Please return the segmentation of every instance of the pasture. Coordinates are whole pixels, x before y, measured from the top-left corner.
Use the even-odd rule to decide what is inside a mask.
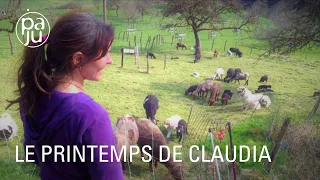
[[[132,24],[127,22],[122,12],[117,18],[114,11],[109,11],[107,20],[115,26],[115,38],[111,52],[113,63],[105,68],[102,80],[98,82],[85,82],[85,92],[107,109],[114,124],[119,116],[130,114],[140,117],[145,117],[145,112],[142,104],[145,97],[149,94],[154,94],[159,98],[160,106],[155,118],[160,120],[159,126],[166,136],[166,130],[162,127],[166,118],[176,114],[189,121],[190,131],[185,141],[191,144],[204,145],[211,149],[208,128],[222,129],[226,122],[231,122],[233,141],[234,145],[260,146],[267,145],[270,151],[272,146],[269,140],[265,135],[272,120],[277,124],[282,122],[284,117],[288,116],[294,121],[303,121],[311,110],[316,99],[312,97],[314,91],[320,87],[319,77],[320,71],[319,49],[308,50],[304,49],[289,57],[272,57],[261,59],[256,59],[262,50],[255,49],[251,50],[250,45],[262,45],[245,34],[236,35],[230,30],[222,31],[215,37],[213,49],[219,49],[220,54],[217,58],[213,58],[212,44],[213,40],[208,38],[208,32],[200,32],[202,57],[199,63],[194,64],[194,51],[189,49],[194,43],[193,33],[186,28],[179,28],[180,33],[186,33],[187,37],[182,42],[187,45],[188,50],[176,50],[177,39],[171,44],[173,34],[159,28],[163,20],[155,14],[147,15],[144,22],[138,19],[136,25],[136,38],[140,39],[142,33],[142,48],[140,45],[139,68],[135,64],[134,55],[125,55],[124,67],[120,69],[121,63],[120,48],[128,46],[129,42],[121,37],[126,28],[132,27]],[[258,88],[260,77],[265,74],[269,74],[268,84],[272,85],[273,93],[265,93],[270,97],[272,102],[271,106],[257,111],[247,110],[241,110],[242,103],[239,96],[235,94],[226,106],[221,106],[221,101],[215,102],[213,106],[208,105],[207,100],[203,100],[198,97],[194,100],[183,93],[190,86],[203,82],[205,78],[211,77],[217,67],[222,67],[226,72],[228,68],[240,68],[245,72],[251,73],[248,88],[253,92]],[[19,127],[19,136],[12,141],[0,141],[0,179],[38,179],[38,169],[31,163],[16,163],[16,145],[19,145],[19,158],[22,158],[23,127],[15,105],[7,111],[11,114]],[[6,100],[15,98],[17,71],[22,48],[13,33],[13,36],[16,46],[15,55],[10,55],[9,47],[6,33],[0,32],[1,43],[0,48],[0,96],[0,113],[5,112]],[[162,164],[153,172],[148,171],[148,164],[140,162],[139,158],[135,158],[125,176],[129,179],[156,179],[167,178],[167,170]],[[145,44],[149,36],[153,37],[159,34],[163,37],[164,43],[148,49],[155,54],[156,59],[149,59],[150,73],[146,74],[147,61]],[[224,47],[227,40],[226,49],[237,46],[245,54],[240,58],[230,58],[225,55]],[[262,175],[263,163],[249,161],[240,164],[242,168],[253,169]],[[286,153],[280,152],[271,175],[277,175],[277,168],[282,166],[291,167],[282,160],[287,159]],[[235,82],[227,83],[216,81],[222,85],[223,90],[228,89],[234,92],[239,85]],[[170,146],[177,145],[178,139],[175,135],[170,138]],[[64,1],[49,1],[45,6],[64,3]],[[214,140],[219,145],[224,146],[229,143],[228,139],[221,142]],[[103,8],[99,10],[92,8],[99,19]],[[186,173],[186,179],[196,178],[192,173]],[[133,47],[134,35],[130,35],[128,39]],[[188,152],[184,149],[182,158],[188,158]],[[201,77],[192,77],[193,72],[199,72]],[[320,119],[319,111],[312,119]],[[194,107],[189,120],[190,107]],[[26,2],[22,7],[33,6]],[[92,6],[91,1],[87,1],[85,5]],[[186,163],[186,169],[191,168],[191,164]],[[164,70],[164,60],[166,56],[166,67]],[[172,60],[171,57],[180,57]],[[242,87],[244,82],[240,81]]]

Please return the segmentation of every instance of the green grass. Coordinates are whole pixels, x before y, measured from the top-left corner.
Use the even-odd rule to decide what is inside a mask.
[[[232,133],[234,145],[261,146],[266,144],[270,150],[270,142],[266,140],[265,134],[272,118],[278,123],[286,116],[291,117],[293,121],[302,121],[307,115],[315,103],[315,99],[309,96],[320,86],[319,77],[319,50],[315,49],[311,51],[304,50],[296,52],[295,56],[288,58],[267,58],[257,61],[256,57],[262,52],[254,48],[250,58],[250,44],[259,44],[258,42],[250,38],[245,34],[235,35],[230,31],[223,31],[216,37],[213,47],[223,51],[225,41],[227,41],[226,49],[236,44],[244,53],[244,57],[231,59],[221,54],[218,58],[213,59],[211,50],[212,40],[208,38],[208,32],[200,32],[202,47],[202,60],[198,64],[193,64],[193,50],[175,50],[176,39],[171,47],[171,40],[172,34],[158,28],[161,19],[157,17],[146,16],[144,23],[138,20],[136,36],[139,40],[142,32],[143,49],[139,59],[139,70],[135,64],[133,56],[125,55],[124,67],[120,68],[121,55],[119,50],[128,45],[128,41],[122,41],[122,35],[118,40],[118,34],[131,26],[122,15],[116,18],[114,12],[110,10],[108,19],[115,27],[116,35],[112,50],[113,63],[105,68],[101,82],[85,82],[85,91],[95,100],[107,108],[114,125],[116,117],[131,114],[144,118],[145,114],[142,103],[148,93],[156,94],[161,104],[156,116],[162,122],[167,118],[178,113],[183,119],[188,119],[190,107],[194,107],[193,115],[190,124],[190,133],[186,138],[186,142],[206,146],[210,153],[211,143],[207,132],[209,127],[222,128],[227,121],[232,122]],[[275,93],[267,94],[271,97],[272,103],[268,109],[262,109],[256,112],[239,110],[242,104],[239,97],[235,95],[227,106],[222,107],[219,103],[209,106],[206,101],[196,98],[196,100],[184,95],[184,91],[190,86],[202,82],[204,78],[210,77],[219,66],[226,70],[231,67],[237,67],[250,74],[249,89],[253,92],[259,85],[258,81],[263,74],[269,74],[269,82],[272,86]],[[21,155],[22,151],[23,129],[19,115],[15,106],[8,111],[19,125],[19,138],[9,142],[0,141],[0,179],[38,179],[38,170],[32,163],[15,163],[15,146],[19,145]],[[18,59],[20,55],[21,47],[14,34],[13,37],[16,44],[16,52],[14,56],[9,55],[8,43],[1,43],[0,50],[0,74],[1,114],[6,106],[6,100],[15,98],[14,90],[16,90],[16,73],[19,63]],[[150,73],[146,74],[145,43],[148,36],[153,36],[160,34],[164,37],[165,43],[152,49],[156,56],[157,60],[150,60]],[[152,179],[152,173],[147,170],[149,164],[143,163],[136,159],[131,167],[133,179]],[[190,48],[194,43],[193,33],[183,28],[178,28],[180,32],[186,33],[187,37],[183,42]],[[156,179],[168,178],[166,168],[162,164],[156,172]],[[254,168],[262,172],[262,163],[250,162],[240,164],[245,168]],[[221,83],[223,89],[229,89],[234,91],[238,84],[230,83]],[[221,122],[217,125],[199,117],[205,116],[213,120]],[[173,135],[170,141],[170,146],[177,145],[177,139]],[[1,42],[8,42],[5,33],[0,32]],[[190,75],[195,71],[200,72],[201,77],[195,78]],[[62,3],[64,1],[48,1],[45,5]],[[286,158],[285,155],[280,154],[276,162]],[[166,69],[163,69],[165,53],[167,58]],[[25,1],[25,6],[31,6],[31,1]],[[320,119],[319,111],[313,119]],[[189,155],[184,147],[183,156]],[[222,146],[230,141],[226,140],[221,142]],[[101,14],[102,9],[98,12],[93,8],[97,15]],[[134,36],[130,36],[132,46]],[[305,60],[305,52],[308,52],[308,56]],[[169,59],[172,57],[179,57],[179,59]],[[150,25],[146,23],[151,19]],[[195,121],[198,116],[199,122]],[[165,134],[165,129],[161,128]],[[127,177],[131,176],[127,172]]]

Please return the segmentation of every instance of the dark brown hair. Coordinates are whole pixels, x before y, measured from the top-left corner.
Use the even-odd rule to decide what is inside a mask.
[[[19,103],[19,110],[23,110],[27,116],[33,116],[35,112],[35,104],[39,95],[43,93],[50,94],[51,90],[58,84],[58,80],[64,78],[67,74],[71,73],[74,69],[79,67],[90,61],[99,59],[105,56],[114,39],[114,31],[113,27],[98,20],[88,12],[76,10],[78,11],[72,11],[64,15],[57,20],[49,35],[46,45],[42,45],[36,48],[32,48],[26,47],[22,57],[22,63],[18,71],[18,91],[19,96],[16,100],[10,101],[6,109],[15,103]],[[71,57],[76,52],[82,52],[86,58],[76,66],[73,65]],[[30,41],[29,45],[37,45]],[[45,51],[45,46],[47,47]]]

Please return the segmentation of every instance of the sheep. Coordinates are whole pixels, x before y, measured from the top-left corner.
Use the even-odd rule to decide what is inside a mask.
[[[184,137],[187,133],[188,135],[188,126],[185,120],[183,119],[181,119],[178,123],[178,127],[176,129],[176,133],[178,138],[179,136],[179,143],[181,142],[183,135]]]
[[[257,81],[260,83],[264,82],[265,80],[267,84],[268,79],[268,76],[267,75],[263,75],[260,80],[261,81]]]
[[[236,90],[241,97],[243,97],[246,103],[243,107],[243,109],[255,109],[259,110],[262,107],[266,107],[267,109],[271,103],[271,101],[269,97],[260,93],[254,94],[246,88],[244,87],[240,87],[236,88]]]
[[[178,126],[179,121],[182,119],[179,115],[176,115],[172,116],[166,119],[164,125],[165,128],[169,130],[168,131],[166,138],[169,139],[172,133],[172,131],[176,130]]]
[[[117,122],[113,128],[113,130],[115,137],[117,148],[117,149],[120,154],[120,159],[122,163],[123,170],[125,169],[124,162],[124,157],[122,153],[120,153],[123,146],[125,148],[127,156],[130,152],[130,146],[132,145],[136,145],[138,141],[139,136],[139,132],[138,127],[136,123],[136,120],[130,115],[125,115],[125,116],[117,118]]]
[[[202,98],[204,98],[204,92],[208,92],[213,85],[213,80],[207,80],[198,85],[198,88],[194,91],[192,93],[193,99],[195,99],[195,95],[197,95],[200,91],[202,94]],[[207,97],[207,94],[206,95]]]
[[[151,58],[152,59],[156,59],[155,55],[153,55],[155,54],[151,52],[147,52],[146,58],[147,56],[147,59],[149,55]]]
[[[229,50],[227,52],[227,56],[228,56],[232,57],[233,53]]]
[[[227,72],[227,76],[224,78],[224,82],[230,82],[235,75],[235,69],[231,68],[229,68]]]
[[[313,97],[320,96],[320,90],[315,92],[314,91]]]
[[[199,85],[192,85],[194,86],[190,86],[185,92],[185,95],[193,94],[191,93],[196,90],[198,86]],[[199,96],[199,93],[198,94]]]
[[[232,77],[232,80],[235,80],[235,83],[237,80],[240,85],[239,79],[240,80],[245,80],[245,84],[243,85],[248,85],[249,77],[249,73],[245,72],[243,73],[241,72],[237,74],[236,75],[233,79]]]
[[[219,56],[219,52],[216,48],[214,51],[213,57],[217,58],[218,54]]]
[[[214,79],[218,76],[220,80],[221,80],[224,74],[224,69],[222,68],[217,68],[215,72],[212,76],[213,80]]]
[[[235,68],[235,76],[240,73],[242,73],[242,70],[239,68]]]
[[[157,124],[158,120],[155,119],[155,115],[159,107],[159,102],[156,96],[155,95],[149,94],[145,99],[143,103],[143,106],[146,112],[146,117],[156,124]]]
[[[152,147],[153,154],[153,158],[155,163],[155,167],[157,167],[159,159],[160,154],[160,146],[166,146],[167,144],[166,140],[164,136],[158,126],[154,124],[149,120],[144,118],[141,118],[137,120],[137,125],[139,130],[139,134],[138,145],[140,149],[141,155],[142,158],[143,156],[142,151],[142,147],[146,145],[148,145]],[[168,169],[171,176],[175,178],[176,180],[180,180],[185,179],[184,176],[183,168],[182,168],[178,165],[179,164],[175,162],[174,163],[172,158],[169,154],[170,158],[167,162],[159,162],[164,164]],[[166,148],[165,147],[162,151],[162,155],[163,159],[167,159],[168,157],[168,152]],[[150,151],[147,147],[145,150],[150,154],[152,154],[151,149]],[[152,160],[149,164],[149,169],[152,170]]]
[[[227,105],[228,104],[228,100],[230,100],[233,94],[230,90],[225,90],[222,95],[221,100],[222,105]]]
[[[187,48],[184,44],[180,43],[177,43],[177,47],[176,45],[177,51],[180,46],[181,48],[186,50]]]
[[[221,87],[219,84],[214,84],[211,88],[210,90],[211,94],[209,100],[208,99],[208,104],[211,105],[216,101],[218,100],[218,96],[220,95]]]
[[[13,138],[14,137],[18,135],[18,127],[17,125],[9,113],[3,113],[0,118],[0,139],[12,140]]]
[[[229,49],[230,52],[231,50],[231,52],[236,54],[236,56],[241,57],[242,57],[242,52],[239,52],[241,51],[237,48],[233,48],[233,47]]]

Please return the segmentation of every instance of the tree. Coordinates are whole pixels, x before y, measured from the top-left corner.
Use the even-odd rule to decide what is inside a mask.
[[[121,2],[121,0],[108,0],[107,7],[108,11],[109,9],[116,10],[116,15],[118,18],[118,12]]]
[[[266,41],[269,45],[269,49],[267,51],[269,54],[276,53],[280,55],[286,55],[292,53],[297,50],[303,48],[307,45],[316,45],[320,43],[320,0],[285,0],[279,2],[271,8],[269,8],[268,16],[267,17],[270,21],[268,26],[260,26],[256,34],[256,38],[262,40]]]
[[[127,16],[128,23],[131,19],[134,24],[137,18],[138,12],[136,5],[137,4],[133,1],[124,1],[122,2],[121,2],[120,6],[125,13],[126,18]]]
[[[144,16],[152,6],[152,1],[150,0],[136,0],[136,7],[139,12],[140,12],[142,19],[143,22],[143,18]]]
[[[165,27],[175,26],[176,27],[191,27],[194,34],[195,40],[195,57],[201,57],[201,50],[199,34],[197,34],[201,31],[209,30],[218,31],[228,29],[240,29],[250,23],[255,21],[255,16],[250,10],[244,11],[244,4],[242,4],[233,0],[219,1],[221,0],[165,0],[167,4],[167,7],[164,11],[164,17],[174,16],[178,17],[176,23],[169,24]],[[225,20],[223,17],[229,16],[233,16],[233,19],[239,19],[235,21],[237,22],[232,22],[227,26],[222,25]]]
[[[20,11],[21,5],[21,0],[9,0],[7,9],[4,12],[6,13],[2,15],[0,15],[0,21],[9,21],[11,26],[12,27],[4,28],[0,27],[0,32],[3,31],[7,32],[8,33],[9,43],[10,43],[11,55],[13,55],[13,45],[11,37],[11,33],[12,33],[15,31],[16,25],[18,21],[19,17],[21,13],[21,9]]]

